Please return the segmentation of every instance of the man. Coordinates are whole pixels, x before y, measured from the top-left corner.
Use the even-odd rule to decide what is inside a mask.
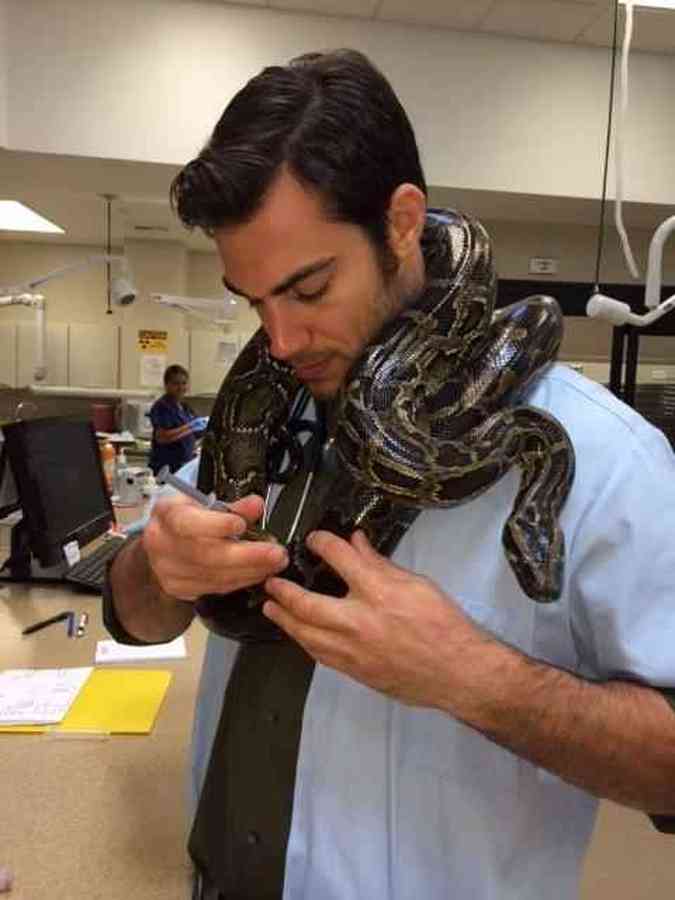
[[[228,594],[263,581],[268,598],[263,612],[316,667],[305,680],[272,644],[243,645],[211,635],[198,699],[194,743],[194,788],[202,795],[189,848],[200,869],[203,897],[345,900],[418,897],[460,900],[574,898],[599,796],[660,816],[675,813],[675,719],[666,692],[675,685],[671,575],[675,556],[667,525],[675,509],[675,465],[663,436],[601,388],[558,366],[532,387],[526,401],[555,415],[570,435],[577,458],[576,477],[561,519],[568,549],[562,599],[548,606],[531,602],[518,586],[501,550],[500,534],[518,486],[515,472],[466,506],[423,511],[388,561],[358,532],[348,541],[322,531],[308,535],[309,547],[345,580],[349,593],[338,602],[283,579],[287,553],[278,545],[236,539],[262,515],[262,498],[245,497],[228,514],[209,512],[178,496],[158,503],[143,536],[120,553],[110,572],[107,619],[114,634],[127,640],[163,641],[180,634],[193,620],[195,600],[205,594]],[[426,268],[420,242],[425,220],[425,187],[412,128],[386,80],[360,54],[347,51],[308,57],[257,76],[230,102],[204,151],[178,175],[173,194],[182,219],[212,235],[223,263],[225,283],[257,310],[274,356],[288,363],[319,402],[331,402],[367,343],[423,290]],[[297,736],[287,721],[298,717]]]

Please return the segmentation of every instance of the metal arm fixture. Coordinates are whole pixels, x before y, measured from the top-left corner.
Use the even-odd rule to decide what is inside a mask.
[[[650,244],[645,292],[645,306],[651,311],[641,315],[633,313],[629,304],[614,299],[596,291],[587,303],[586,312],[589,317],[605,320],[616,326],[629,325],[644,327],[652,324],[675,307],[675,294],[660,303],[660,298],[662,283],[662,264],[664,243],[675,229],[675,215],[661,223],[657,229]]]
[[[229,296],[219,299],[185,296],[160,293],[154,293],[149,296],[152,301],[166,307],[176,309],[189,314],[204,321],[227,328],[236,316],[237,301]]]
[[[4,287],[0,285],[0,306],[23,305],[35,309],[36,315],[35,319],[37,340],[36,358],[34,364],[34,381],[43,381],[47,374],[45,354],[46,343],[45,326],[45,298],[43,294],[33,293],[34,289],[55,278],[60,277],[75,271],[86,269],[99,263],[118,263],[122,273],[111,281],[111,295],[113,303],[120,306],[127,306],[137,298],[137,292],[131,280],[128,262],[125,256],[106,254],[95,254],[77,262],[65,266],[24,282]]]

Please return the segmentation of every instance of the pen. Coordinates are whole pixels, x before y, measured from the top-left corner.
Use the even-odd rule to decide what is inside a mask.
[[[79,638],[83,636],[85,632],[89,617],[88,618],[88,613],[84,612],[80,614],[76,628],[75,637]]]
[[[65,611],[47,619],[36,623],[26,628],[22,632],[23,635],[28,635],[54,624],[63,621],[68,620],[72,614],[70,611]]]

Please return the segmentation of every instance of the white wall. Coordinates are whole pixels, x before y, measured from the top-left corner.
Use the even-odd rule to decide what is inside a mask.
[[[330,46],[351,46],[364,50],[387,73],[416,125],[430,184],[577,197],[596,197],[600,192],[608,84],[608,52],[603,49],[551,44],[359,20],[328,18],[206,3],[169,0],[121,0],[108,4],[78,0],[9,0],[9,72],[8,127],[12,149],[87,156],[181,163],[195,155],[234,92],[263,66],[284,61],[298,52]],[[675,170],[670,162],[675,141],[675,57],[635,53],[632,64],[634,105],[630,117],[627,183],[629,199],[675,204]]]

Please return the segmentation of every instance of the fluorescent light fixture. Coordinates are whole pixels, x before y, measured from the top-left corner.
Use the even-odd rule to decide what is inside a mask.
[[[668,9],[675,10],[675,0],[633,0],[633,5],[639,7],[644,7],[658,9]],[[618,0],[623,5],[627,5],[627,0]]]
[[[0,200],[0,230],[65,234],[63,229],[38,214],[18,201],[10,200]]]

